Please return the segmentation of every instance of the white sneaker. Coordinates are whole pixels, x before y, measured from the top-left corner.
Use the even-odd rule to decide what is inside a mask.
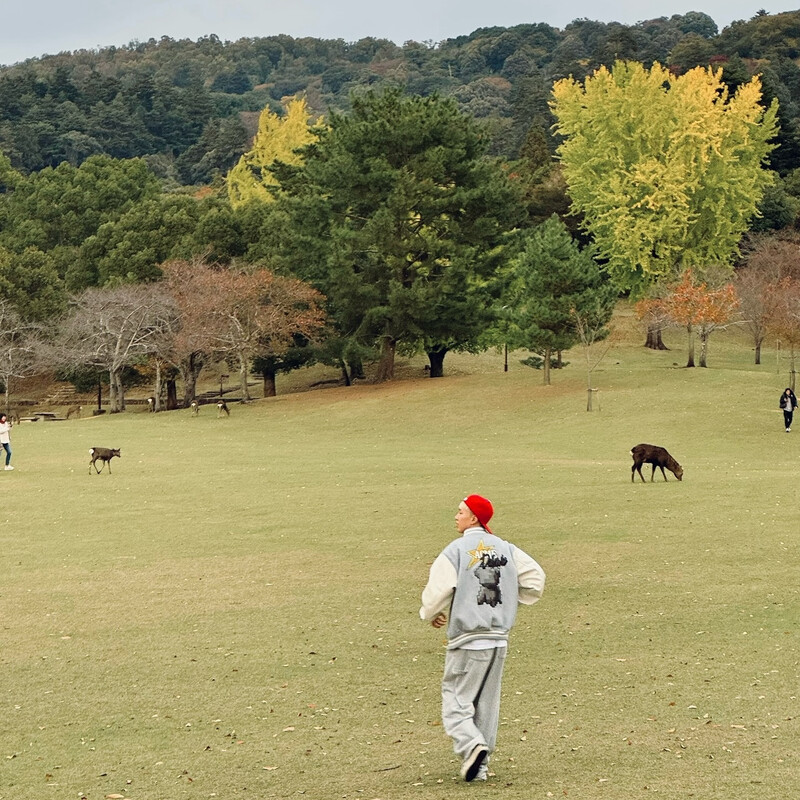
[[[461,768],[461,777],[467,782],[472,782],[477,776],[484,761],[488,755],[488,748],[484,745],[476,745],[464,761]]]
[[[14,467],[10,465],[6,465],[5,468],[6,471],[9,471],[14,469]]]

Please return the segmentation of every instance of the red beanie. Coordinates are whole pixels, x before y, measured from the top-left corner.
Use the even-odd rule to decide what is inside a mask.
[[[493,515],[493,506],[489,500],[476,494],[472,494],[465,498],[464,502],[472,513],[476,516],[481,525],[487,532],[492,533],[487,524]]]

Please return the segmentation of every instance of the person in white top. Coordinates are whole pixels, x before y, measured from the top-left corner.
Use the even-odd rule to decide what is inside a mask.
[[[10,465],[12,452],[10,442],[10,430],[12,426],[5,413],[0,413],[0,443],[5,451],[5,470],[12,470],[15,468]]]
[[[486,780],[488,775],[488,759],[495,746],[498,726],[502,676],[509,634],[515,620],[518,605],[535,603],[544,591],[545,575],[538,563],[521,549],[492,533],[487,525],[494,512],[491,502],[478,495],[469,495],[460,504],[454,520],[460,536],[446,547],[432,564],[427,584],[422,594],[420,617],[438,629],[447,625],[447,647],[442,685],[442,717],[444,730],[453,740],[454,751],[462,759],[461,776],[465,781]]]

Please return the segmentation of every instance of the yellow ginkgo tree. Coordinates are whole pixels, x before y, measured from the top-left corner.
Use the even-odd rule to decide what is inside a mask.
[[[765,166],[777,131],[777,100],[765,109],[761,104],[761,86],[757,76],[730,95],[719,69],[695,68],[678,77],[657,63],[649,70],[639,63],[618,61],[611,70],[601,67],[581,83],[571,78],[555,82],[551,106],[557,121],[555,127],[563,140],[558,149],[574,212],[580,215],[594,242],[596,256],[607,263],[607,269],[620,287],[641,292],[662,279],[672,280],[686,268],[730,263],[765,190],[775,177]]]
[[[281,116],[266,108],[261,112],[258,130],[251,149],[242,155],[239,161],[229,172],[227,178],[228,195],[232,206],[238,207],[252,201],[268,202],[273,199],[268,187],[277,186],[277,182],[269,168],[277,161],[292,165],[301,164],[301,159],[296,150],[317,139],[312,127],[320,121],[312,121],[305,100],[301,98],[293,98],[285,106],[285,115]]]

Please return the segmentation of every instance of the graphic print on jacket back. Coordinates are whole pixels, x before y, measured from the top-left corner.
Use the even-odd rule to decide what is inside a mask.
[[[456,584],[451,600],[449,619],[447,631],[449,649],[457,648],[474,639],[507,640],[509,631],[513,625],[518,607],[518,579],[514,545],[480,528],[467,529],[460,538],[451,542],[443,552],[454,568]]]
[[[502,597],[500,588],[501,570],[508,562],[505,555],[498,556],[495,551],[482,552],[480,563],[473,571],[479,583],[477,598],[478,605],[488,604],[493,607],[502,604]]]

